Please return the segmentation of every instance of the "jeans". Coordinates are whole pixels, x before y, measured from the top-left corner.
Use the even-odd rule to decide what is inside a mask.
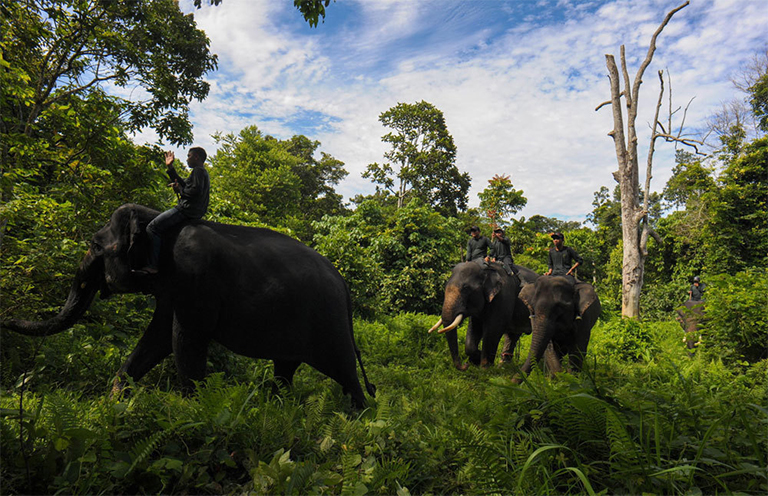
[[[187,218],[182,211],[174,207],[164,212],[159,215],[149,223],[146,230],[151,244],[148,267],[158,268],[161,250],[162,235],[173,227],[187,220]]]

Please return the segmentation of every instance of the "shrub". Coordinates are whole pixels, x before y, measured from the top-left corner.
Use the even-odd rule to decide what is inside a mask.
[[[768,349],[765,344],[768,340],[768,317],[765,312],[768,307],[768,272],[764,269],[751,269],[731,275],[726,274],[710,277],[706,294],[706,309],[707,319],[702,325],[702,332],[707,355],[722,358],[725,363],[731,363],[742,360],[752,363],[768,358]]]
[[[636,362],[641,361],[650,361],[653,356],[658,353],[656,334],[658,329],[651,323],[638,321],[633,319],[617,318],[609,321],[601,325],[600,322],[593,330],[589,350],[597,355],[602,355],[611,360]]]

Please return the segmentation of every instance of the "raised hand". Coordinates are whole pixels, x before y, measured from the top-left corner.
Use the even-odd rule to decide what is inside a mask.
[[[166,166],[170,166],[173,164],[175,159],[175,155],[173,151],[165,151],[165,154],[164,152]]]

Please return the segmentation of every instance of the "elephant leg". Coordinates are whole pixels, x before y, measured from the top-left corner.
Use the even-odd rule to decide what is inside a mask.
[[[486,368],[493,365],[501,336],[493,333],[485,336],[483,340],[483,347],[481,351],[481,355],[480,366]]]
[[[140,380],[144,375],[172,352],[172,332],[173,318],[171,306],[159,301],[152,319],[136,347],[119,370],[113,384],[111,396],[119,394],[125,386],[125,377],[129,376],[135,381]]]
[[[335,360],[331,362],[311,363],[313,367],[330,378],[334,380],[342,386],[343,393],[351,396],[353,406],[357,409],[361,409],[365,408],[365,398],[358,378],[354,350],[350,349],[349,353],[343,353],[344,358]]]
[[[472,318],[469,323],[466,336],[465,345],[465,351],[471,364],[478,365],[481,363],[481,354],[479,350],[479,346],[483,333],[483,323],[478,318]],[[486,345],[483,347],[487,347],[487,343]]]
[[[292,380],[295,372],[301,363],[301,361],[281,360],[274,360],[274,375],[275,379],[279,384],[288,387],[292,384]]]
[[[584,314],[584,318],[580,323],[576,325],[576,336],[574,341],[567,351],[569,354],[569,372],[578,372],[582,370],[583,363],[586,356],[591,334],[591,329],[596,317],[591,314],[592,310],[588,309]]]
[[[202,332],[198,331],[197,326],[183,325],[180,322],[178,316],[174,316],[173,325],[173,350],[176,364],[182,383],[183,392],[188,393],[194,389],[194,381],[201,381],[205,376],[206,371],[207,351],[209,342],[209,338]]]
[[[445,333],[446,339],[447,340],[450,354],[455,367],[459,370],[466,370],[468,366],[467,364],[462,364],[461,358],[459,356],[459,349],[457,336],[457,332],[455,329]]]

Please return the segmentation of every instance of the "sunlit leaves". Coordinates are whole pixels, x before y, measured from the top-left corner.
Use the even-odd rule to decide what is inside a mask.
[[[481,192],[478,195],[480,199],[480,207],[488,216],[492,224],[496,224],[503,225],[505,217],[518,211],[527,204],[527,200],[523,195],[522,190],[515,190],[509,176],[496,174],[488,182],[488,186]]]
[[[340,195],[336,194],[334,187],[346,174],[342,162],[323,152],[319,161],[313,156],[321,144],[300,135],[295,136],[288,140],[278,140],[270,136],[262,134],[256,126],[248,126],[236,135],[216,136],[220,148],[211,160],[212,196],[212,209],[220,212],[219,203],[226,203],[237,207],[225,209],[231,212],[242,211],[256,216],[262,222],[275,226],[291,228],[297,236],[308,242],[311,238],[311,221],[320,219],[323,215],[341,213],[343,209]]]
[[[455,215],[466,208],[470,177],[468,173],[461,173],[455,164],[456,148],[453,138],[448,131],[443,112],[424,100],[414,104],[400,103],[381,114],[378,119],[383,125],[394,130],[382,136],[382,141],[390,144],[392,148],[383,155],[390,162],[369,164],[363,175],[393,194],[398,198],[400,208],[412,198],[417,198],[446,215]]]

